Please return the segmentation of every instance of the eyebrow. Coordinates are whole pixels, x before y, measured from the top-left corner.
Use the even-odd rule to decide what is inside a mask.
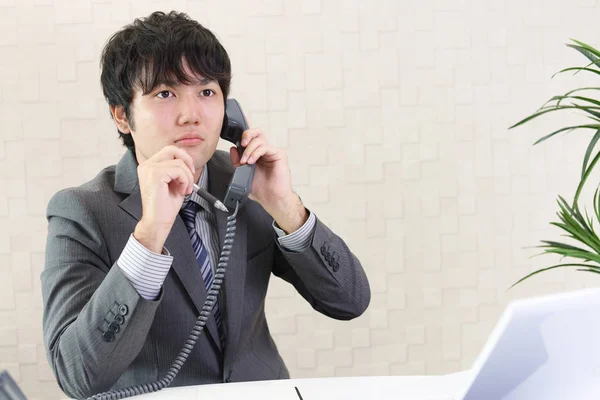
[[[173,83],[175,84],[170,84],[167,82],[161,82],[157,83],[156,88],[163,85],[166,86],[192,85],[196,84],[204,86],[209,84],[212,83],[218,83],[217,80],[209,78],[203,77],[201,78],[189,78],[188,77],[189,81],[188,83],[184,83],[180,81],[177,81]]]
[[[142,93],[143,96],[148,95],[157,90],[161,88],[161,86],[171,87],[175,87],[181,85],[192,85],[196,84],[201,86],[205,86],[211,83],[219,84],[217,80],[205,77],[199,78],[193,78],[187,77],[190,81],[189,83],[175,82],[173,86],[166,82],[161,82],[157,83],[155,87],[150,91],[146,93]]]
[[[201,85],[206,85],[210,83],[217,82],[213,79],[204,77],[200,79],[193,79],[191,82],[191,84],[197,83]]]

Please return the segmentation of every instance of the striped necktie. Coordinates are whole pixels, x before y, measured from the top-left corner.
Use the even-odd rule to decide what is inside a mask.
[[[180,212],[180,214],[188,231],[194,252],[199,265],[201,273],[207,292],[212,284],[214,277],[208,253],[196,229],[196,215],[201,206],[195,202],[190,200]],[[213,309],[215,318],[219,332],[221,343],[224,344],[224,332],[218,298]]]

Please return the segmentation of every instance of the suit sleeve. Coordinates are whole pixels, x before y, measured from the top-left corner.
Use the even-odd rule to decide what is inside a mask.
[[[162,297],[162,290],[155,302],[142,298],[117,265],[110,265],[106,244],[93,213],[78,194],[72,190],[62,190],[50,200],[47,211],[48,230],[45,265],[41,276],[44,311],[43,322],[44,339],[48,358],[61,389],[71,397],[82,398],[110,389],[141,350]]]
[[[343,240],[334,233],[316,217],[309,247],[299,252],[286,250],[276,239],[276,247],[274,260],[273,273],[292,284],[296,289],[311,305],[314,309],[332,318],[343,320],[349,320],[359,316],[365,311],[370,302],[370,287],[364,270],[359,260],[349,249]]]

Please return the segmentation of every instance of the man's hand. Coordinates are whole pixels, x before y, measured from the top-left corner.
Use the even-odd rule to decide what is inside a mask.
[[[167,146],[137,166],[143,212],[142,217],[134,230],[134,237],[146,248],[156,253],[161,253],[164,244],[170,232],[176,217],[179,212],[185,196],[191,193],[193,189],[195,168],[193,160],[186,151],[174,146]]]
[[[245,150],[241,159],[235,146],[229,149],[233,166],[237,167],[244,164],[256,164],[255,174],[249,198],[258,202],[274,219],[277,224],[287,233],[293,232],[301,227],[308,218],[308,213],[297,195],[292,191],[291,176],[285,152],[270,145],[261,129],[249,129],[243,133],[241,143]]]

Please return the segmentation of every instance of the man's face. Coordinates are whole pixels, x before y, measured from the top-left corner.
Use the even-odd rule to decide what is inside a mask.
[[[138,164],[151,157],[165,146],[174,145],[187,151],[194,161],[198,177],[201,169],[215,152],[223,122],[224,110],[224,103],[223,94],[218,83],[195,74],[189,69],[188,65],[184,62],[185,74],[198,78],[188,85],[180,83],[171,87],[160,85],[144,96],[140,88],[135,90],[131,107],[131,113],[134,129],[130,131],[134,140]]]

